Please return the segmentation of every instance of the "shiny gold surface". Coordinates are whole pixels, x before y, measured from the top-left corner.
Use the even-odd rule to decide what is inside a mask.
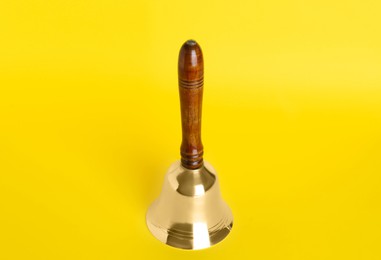
[[[233,223],[233,217],[230,209],[223,200],[220,193],[218,179],[215,171],[209,163],[205,162],[203,167],[195,170],[190,170],[182,167],[179,160],[171,165],[165,177],[162,191],[158,199],[152,203],[148,210],[146,218],[148,228],[155,237],[162,242],[170,246],[183,249],[194,249],[192,250],[207,248],[223,240],[230,233]]]

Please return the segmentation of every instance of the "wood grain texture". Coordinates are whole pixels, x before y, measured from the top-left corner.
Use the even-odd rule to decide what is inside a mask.
[[[179,56],[178,67],[179,91],[181,108],[182,130],[181,159],[183,167],[190,169],[195,169],[200,168],[203,164],[203,147],[201,139],[201,119],[202,109],[203,87],[203,79],[204,69],[202,52],[200,46],[193,40],[188,40],[181,48]]]

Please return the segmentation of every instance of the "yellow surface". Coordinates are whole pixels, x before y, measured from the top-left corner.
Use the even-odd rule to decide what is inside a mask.
[[[0,8],[0,259],[196,259],[367,259],[381,259],[381,24],[381,1],[327,1],[185,1],[71,0],[1,0]],[[145,227],[145,211],[159,193],[165,172],[171,163],[179,158],[180,118],[177,85],[177,56],[180,45],[189,38],[195,38],[203,48],[206,68],[203,120],[203,136],[206,158],[219,172],[223,196],[233,210],[235,221],[232,234],[219,245],[207,250],[190,252],[173,249],[155,240]]]

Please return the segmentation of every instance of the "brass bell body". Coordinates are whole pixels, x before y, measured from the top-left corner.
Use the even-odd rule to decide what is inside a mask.
[[[165,177],[162,191],[159,197],[150,207],[147,213],[147,224],[149,229],[154,236],[162,242],[171,246],[184,249],[200,249],[207,248],[223,240],[229,233],[233,224],[233,217],[230,209],[221,197],[218,179],[215,171],[210,164],[204,161],[204,166],[195,170],[190,170],[183,167],[179,161],[172,164]]]

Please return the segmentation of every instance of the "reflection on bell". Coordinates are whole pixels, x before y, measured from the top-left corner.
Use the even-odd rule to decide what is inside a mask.
[[[185,249],[200,249],[207,248],[223,240],[229,233],[233,224],[233,218],[230,209],[222,199],[220,193],[218,179],[215,171],[210,164],[204,161],[204,166],[196,170],[190,170],[181,166],[180,161],[173,163],[165,177],[163,188],[160,196],[150,207],[147,214],[147,225],[152,234],[162,242],[174,247]]]
[[[159,198],[149,207],[146,218],[148,228],[155,237],[165,244],[182,249],[200,249],[207,248],[223,240],[230,233],[233,223],[233,217],[229,208],[222,198],[220,192],[218,178],[215,171],[210,164],[203,160],[203,146],[201,140],[201,117],[203,90],[203,55],[200,47],[194,40],[189,40],[183,44],[180,51],[178,67],[179,87],[181,111],[182,131],[181,160],[172,164],[165,177],[163,188]]]

